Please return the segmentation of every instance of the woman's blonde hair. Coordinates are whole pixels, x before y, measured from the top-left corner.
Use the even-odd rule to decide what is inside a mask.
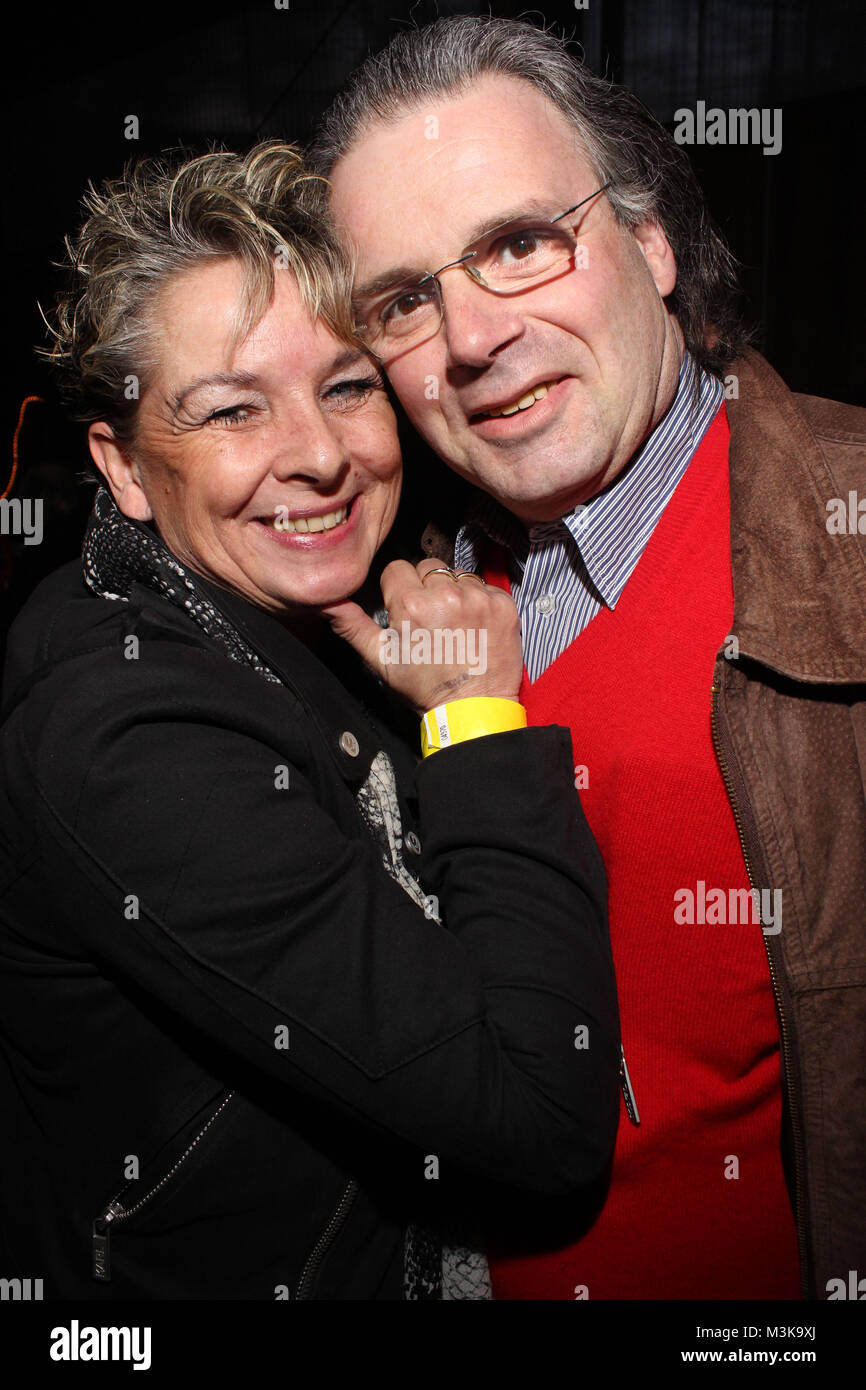
[[[83,200],[87,215],[74,238],[66,238],[67,287],[58,295],[53,324],[46,319],[54,344],[43,354],[57,369],[63,394],[77,420],[107,420],[122,443],[134,441],[137,405],[155,365],[149,318],[158,294],[173,276],[218,259],[235,258],[245,269],[245,292],[234,329],[233,348],[263,316],[273,296],[275,267],[289,268],[297,282],[302,300],[312,317],[320,317],[340,339],[357,346],[351,311],[351,271],[332,232],[315,209],[314,186],[322,180],[307,170],[297,146],[268,140],[242,156],[219,150],[193,158],[177,153],[144,158],[128,166],[120,178],[107,181],[97,190],[91,183]]]

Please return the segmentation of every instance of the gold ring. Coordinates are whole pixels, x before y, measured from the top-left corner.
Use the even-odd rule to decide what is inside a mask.
[[[422,586],[431,575],[442,573],[448,575],[452,582],[457,583],[457,578],[455,572],[449,567],[438,567],[426,572],[421,578]]]
[[[458,580],[463,577],[467,577],[474,580],[483,586],[486,586],[486,581],[481,576],[474,572],[466,570],[454,571],[454,573]]]

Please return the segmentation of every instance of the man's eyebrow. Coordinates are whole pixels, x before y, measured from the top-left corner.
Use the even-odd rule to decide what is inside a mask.
[[[417,282],[430,273],[425,270],[403,266],[390,268],[360,285],[354,290],[354,299],[363,300],[376,297],[390,289]]]
[[[469,246],[498,230],[516,222],[524,221],[529,217],[540,215],[549,220],[551,216],[549,202],[536,198],[521,203],[518,207],[505,212],[501,212],[478,223],[470,232],[465,244]]]
[[[541,215],[547,220],[550,216],[549,203],[538,199],[530,199],[511,210],[503,211],[484,219],[472,227],[463,245],[470,246],[495,231],[532,216]],[[399,286],[416,283],[432,272],[430,267],[421,268],[404,265],[390,268],[358,286],[354,293],[358,300],[369,299]]]

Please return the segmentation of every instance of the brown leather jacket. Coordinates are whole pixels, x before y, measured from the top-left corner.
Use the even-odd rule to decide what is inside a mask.
[[[715,744],[753,887],[782,891],[781,930],[768,923],[764,939],[778,1007],[784,1079],[783,1162],[798,1229],[804,1297],[827,1298],[829,1281],[866,1277],[866,658],[866,535],[856,533],[857,502],[866,498],[866,409],[792,393],[758,352],[748,351],[730,367],[739,395],[726,403],[730,425],[731,528],[736,656],[719,652],[708,696]],[[454,545],[435,527],[427,527],[422,548],[448,561]],[[827,503],[839,498],[855,519],[853,529],[837,535]],[[866,533],[866,504],[860,525]]]
[[[739,399],[727,402],[731,433],[731,524],[735,635],[740,643],[738,660],[716,659],[712,714],[716,744],[753,885],[782,890],[782,928],[776,935],[764,934],[780,1017],[787,1100],[783,1153],[798,1226],[805,1295],[826,1299],[828,1281],[866,1275],[866,727],[866,536],[856,533],[834,534],[827,503],[834,499],[866,498],[866,410],[790,392],[760,355],[749,352],[730,369],[738,377]]]

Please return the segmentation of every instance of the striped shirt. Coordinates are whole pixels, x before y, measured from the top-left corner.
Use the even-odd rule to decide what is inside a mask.
[[[721,404],[725,390],[718,379],[700,370],[686,351],[674,400],[628,466],[601,492],[560,519],[527,527],[485,493],[478,496],[457,535],[454,568],[476,570],[485,536],[505,548],[511,591],[520,612],[525,665],[532,682],[570,645],[603,606],[614,608],[665,508]]]

